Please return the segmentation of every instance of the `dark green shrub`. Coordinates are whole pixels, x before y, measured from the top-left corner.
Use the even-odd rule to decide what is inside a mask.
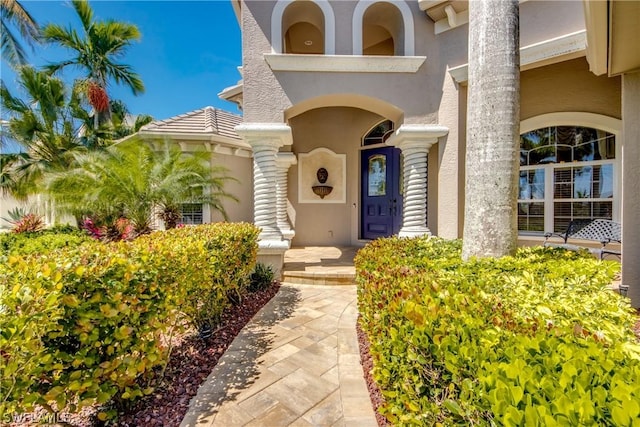
[[[266,289],[273,283],[275,275],[274,271],[271,265],[266,264],[262,263],[257,263],[254,270],[250,275],[249,280],[249,292],[255,292]]]
[[[153,391],[147,385],[156,368],[167,363],[170,351],[170,335],[186,319],[194,325],[217,318],[228,304],[225,294],[254,268],[258,230],[249,224],[217,224],[154,233],[134,241],[105,244],[94,241],[81,245],[29,256],[8,255],[6,263],[0,264],[0,420],[8,414],[31,410],[34,404],[46,406],[55,402],[58,410],[74,411],[87,404],[129,401]],[[115,409],[98,415],[102,419],[114,417]]]
[[[464,264],[460,258],[460,242],[449,242],[438,239],[384,239],[372,243],[359,252],[356,258],[358,297],[362,326],[370,339],[375,378],[388,402],[383,410],[389,420],[398,425],[634,425],[640,418],[640,350],[632,331],[634,320],[627,301],[607,288],[619,264],[598,261],[587,255],[558,249],[522,248],[515,257],[474,260]]]

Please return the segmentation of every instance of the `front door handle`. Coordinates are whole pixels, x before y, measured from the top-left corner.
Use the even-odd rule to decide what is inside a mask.
[[[397,200],[395,199],[390,199],[389,202],[389,214],[392,215],[397,215],[398,211]]]

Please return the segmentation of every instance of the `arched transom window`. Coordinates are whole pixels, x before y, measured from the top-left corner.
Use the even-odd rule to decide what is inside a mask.
[[[525,233],[563,232],[571,220],[589,220],[598,218],[613,219],[618,207],[616,182],[619,173],[616,161],[616,140],[613,134],[598,129],[576,126],[552,126],[538,129],[522,134],[520,140],[520,166],[518,213],[518,230]]]
[[[365,146],[379,144],[383,143],[393,134],[394,130],[394,124],[391,120],[386,120],[381,122],[376,125],[363,137],[362,141],[362,145]]]

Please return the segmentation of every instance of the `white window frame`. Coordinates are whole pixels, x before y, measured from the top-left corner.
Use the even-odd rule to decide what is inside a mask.
[[[592,202],[605,201],[612,201],[612,219],[621,223],[622,148],[623,144],[622,133],[622,120],[611,117],[592,113],[576,112],[560,112],[540,115],[521,121],[520,135],[542,128],[560,126],[576,126],[592,128],[605,131],[615,136],[615,159],[598,160],[592,161],[521,166],[519,170],[545,169],[545,195],[544,200],[535,199],[519,199],[518,203],[541,201],[545,203],[544,208],[544,232],[552,232],[555,218],[554,206],[555,202],[578,202],[587,200]],[[613,198],[575,199],[555,199],[554,194],[553,182],[554,176],[554,169],[575,166],[592,166],[605,164],[613,164]],[[519,231],[519,236],[542,236],[540,232]]]

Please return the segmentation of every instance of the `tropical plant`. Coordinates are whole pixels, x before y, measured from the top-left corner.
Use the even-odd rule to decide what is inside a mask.
[[[251,292],[257,292],[265,289],[269,287],[273,282],[275,277],[275,273],[272,265],[259,262],[257,262],[253,272],[249,275],[249,283],[248,290]]]
[[[66,170],[73,162],[72,153],[85,150],[78,139],[78,125],[74,118],[74,112],[80,109],[78,94],[69,93],[60,79],[25,65],[18,70],[18,81],[27,96],[24,100],[10,93],[4,82],[0,86],[0,93],[3,108],[10,116],[6,130],[7,134],[22,147],[23,153],[2,157],[2,178],[0,182],[4,193],[9,193],[20,199],[36,192],[45,172]]]
[[[141,127],[153,121],[154,120],[152,116],[144,114],[132,116],[124,103],[119,100],[113,100],[110,104],[111,113],[112,137],[115,140],[131,135],[139,131]]]
[[[76,85],[83,89],[96,114],[94,114],[94,128],[98,128],[101,122],[109,121],[110,114],[109,107],[108,84],[110,80],[129,87],[135,95],[144,92],[144,85],[139,75],[135,73],[129,65],[120,63],[116,60],[123,55],[132,42],[140,39],[140,34],[138,29],[135,25],[112,20],[102,21],[94,21],[94,13],[88,2],[83,0],[72,0],[72,5],[82,25],[82,35],[71,27],[65,28],[56,24],[49,24],[45,26],[42,32],[45,41],[64,47],[73,52],[75,56],[70,59],[50,64],[46,67],[50,72],[55,73],[69,67],[81,68],[85,74],[85,79]]]
[[[44,228],[45,224],[42,217],[36,214],[32,213],[28,213],[13,225],[12,232],[16,233],[35,232],[42,230]]]
[[[11,31],[11,27],[16,27],[22,38],[27,44],[31,45],[38,39],[39,27],[35,21],[18,0],[1,0],[0,5],[0,40],[2,56],[9,64],[15,67],[26,64],[26,55],[23,47],[15,34]]]
[[[488,2],[475,1],[469,2],[469,98],[466,161],[465,215],[463,238],[463,257],[467,259],[473,256],[482,257],[488,256],[499,257],[515,253],[517,240],[517,223],[516,212],[518,188],[519,164],[519,8],[518,0],[497,0]]]
[[[77,167],[63,173],[51,174],[47,188],[58,208],[76,215],[109,217],[112,221],[124,216],[131,221],[136,234],[145,234],[151,230],[154,212],[163,212],[175,209],[184,203],[206,203],[226,216],[222,201],[227,198],[236,199],[224,191],[224,184],[231,178],[226,176],[226,169],[222,167],[209,167],[209,154],[205,152],[183,153],[178,146],[167,141],[157,151],[144,142],[134,139],[109,147],[101,152],[91,152],[76,156]]]

